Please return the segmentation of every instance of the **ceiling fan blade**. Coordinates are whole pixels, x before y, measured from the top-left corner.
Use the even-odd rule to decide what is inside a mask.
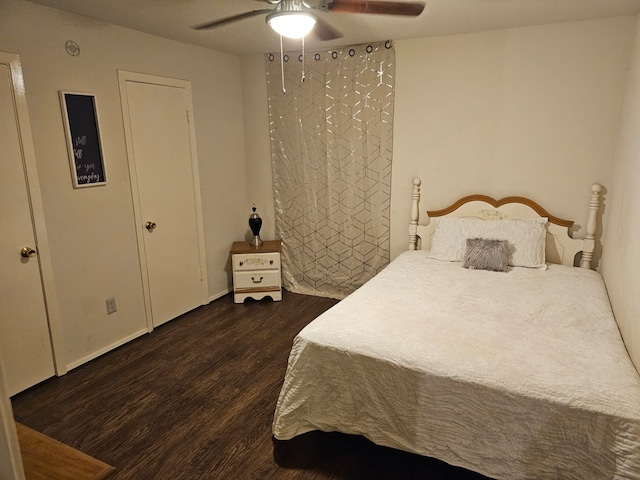
[[[193,29],[199,30],[203,30],[210,29],[222,26],[231,23],[256,16],[273,12],[273,9],[261,9],[227,17],[209,22],[203,24],[192,26]]]
[[[343,34],[336,29],[327,22],[321,19],[322,18],[317,18],[316,23],[313,28],[313,32],[320,40],[325,41],[333,40],[338,39],[343,37]]]
[[[333,0],[328,3],[327,8],[330,11],[336,13],[360,13],[375,14],[396,15],[411,16],[415,17],[420,15],[424,9],[425,5],[423,2],[405,2],[383,1],[351,0]]]

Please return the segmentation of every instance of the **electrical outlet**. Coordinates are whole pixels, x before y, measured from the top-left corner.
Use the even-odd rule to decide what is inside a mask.
[[[117,310],[116,300],[115,297],[111,297],[107,299],[106,298],[106,303],[107,313],[110,314],[115,313]]]

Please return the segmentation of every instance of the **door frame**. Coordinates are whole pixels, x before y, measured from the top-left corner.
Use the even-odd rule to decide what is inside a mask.
[[[183,88],[186,93],[187,119],[191,149],[191,166],[198,241],[201,282],[201,304],[209,304],[207,267],[206,263],[204,227],[196,142],[191,85],[190,81],[122,70],[118,70],[118,79],[123,117],[131,189],[133,198],[134,216],[136,224],[136,235],[138,247],[142,281],[147,329],[149,333],[154,329],[145,245],[144,240],[144,223],[142,215],[137,173],[133,145],[133,138],[127,92],[127,81],[163,86]]]
[[[16,112],[16,121],[21,144],[27,191],[29,198],[39,267],[42,283],[41,287],[44,295],[45,307],[49,329],[55,372],[58,376],[68,373],[61,321],[55,286],[49,242],[46,228],[44,211],[29,115],[23,75],[19,55],[10,53],[0,52],[0,63],[7,65],[10,71]]]
[[[4,371],[0,363],[0,478],[4,478],[18,480],[25,480],[24,466],[22,460],[21,451],[11,404],[5,384]]]

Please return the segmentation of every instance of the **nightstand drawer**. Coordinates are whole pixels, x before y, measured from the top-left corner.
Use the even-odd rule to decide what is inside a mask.
[[[263,289],[271,287],[280,287],[281,283],[280,270],[259,270],[261,271],[243,272],[235,272],[234,277],[234,289],[238,290],[241,289]]]
[[[232,254],[233,268],[234,272],[254,270],[271,269],[280,269],[280,253],[276,252],[274,253],[237,254]]]

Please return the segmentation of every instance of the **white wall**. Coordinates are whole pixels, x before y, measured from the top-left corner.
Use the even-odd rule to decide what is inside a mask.
[[[237,57],[156,37],[18,0],[3,0],[0,6],[0,50],[19,54],[22,62],[45,213],[66,352],[66,363],[74,365],[146,328],[134,221],[117,76],[118,69],[191,80],[192,86],[205,229],[210,295],[214,297],[228,291],[230,280],[228,260],[231,243],[244,234],[248,218],[240,62]],[[82,189],[72,189],[58,90],[89,92],[96,95],[108,185]],[[76,57],[68,56],[63,45],[70,39],[78,43],[82,52]],[[118,313],[107,316],[104,299],[116,296]]]
[[[421,211],[442,208],[461,196],[473,193],[484,193],[498,198],[515,194],[529,196],[557,216],[574,220],[579,228],[578,236],[584,235],[591,184],[596,181],[608,185],[611,179],[611,163],[615,149],[628,63],[635,28],[635,16],[511,29],[463,35],[396,41],[396,87],[391,219],[391,257],[407,249],[411,183],[414,176],[423,178]],[[251,190],[274,210],[271,192],[270,162],[264,56],[242,58],[245,109],[252,112],[254,120],[244,125],[253,145],[247,152],[248,171],[262,172],[257,178],[250,178]]]
[[[538,26],[456,36],[397,42],[397,70],[392,197],[392,251],[395,256],[407,246],[406,232],[398,226],[407,221],[412,176],[422,178],[422,210],[443,208],[464,195],[482,193],[498,198],[514,194],[528,196],[557,216],[575,221],[580,228],[586,226],[590,186],[595,181],[608,185],[611,177],[611,162],[615,148],[630,48],[635,28],[633,16],[609,19]],[[584,228],[577,235],[584,235]]]
[[[614,173],[605,204],[606,215],[608,220],[603,240],[603,253],[601,271],[607,285],[609,295],[617,321],[629,352],[638,370],[640,371],[640,301],[638,295],[638,289],[640,285],[640,209],[640,15],[636,21],[636,35],[631,64],[629,69],[624,107],[618,147],[613,168]]]
[[[264,55],[255,55],[241,58],[241,65],[243,88],[244,124],[246,135],[247,180],[249,201],[258,207],[258,212],[263,220],[260,236],[264,239],[275,239],[275,218],[272,183],[272,171],[271,158],[266,76],[266,61]],[[247,235],[252,236],[248,228]]]

